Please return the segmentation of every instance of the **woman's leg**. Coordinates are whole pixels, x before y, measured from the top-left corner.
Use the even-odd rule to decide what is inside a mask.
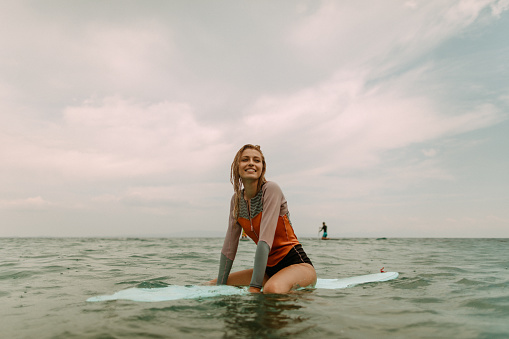
[[[240,286],[247,286],[250,284],[252,276],[253,270],[254,269],[248,269],[244,270],[235,272],[229,274],[227,282],[227,285]],[[215,279],[208,282],[209,285],[215,285],[217,281],[217,279]],[[265,275],[263,283],[264,285],[268,278],[267,275]]]
[[[305,263],[299,263],[301,264],[296,264],[286,267],[275,274],[265,282],[263,289],[263,293],[287,293],[293,289],[301,287],[305,287],[316,284],[317,277],[315,269],[312,265]]]

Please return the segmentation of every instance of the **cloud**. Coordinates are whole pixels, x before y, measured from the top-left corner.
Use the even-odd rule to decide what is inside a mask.
[[[52,9],[50,4],[42,9],[37,5],[20,1],[1,12],[10,13],[2,16],[4,28],[10,34],[0,34],[0,41],[5,51],[1,58],[0,69],[2,76],[0,80],[10,85],[19,94],[18,101],[27,107],[31,106],[42,115],[55,117],[55,107],[79,103],[92,96],[107,97],[121,93],[125,97],[160,99],[169,91],[176,90],[178,81],[173,77],[180,66],[178,51],[174,41],[171,27],[166,23],[142,16],[131,16],[130,25],[115,15],[108,16],[114,7],[95,7],[92,12],[101,11],[101,15],[93,15],[85,8],[61,5]]]
[[[92,203],[121,206],[142,211],[146,213],[161,215],[172,215],[177,209],[181,212],[186,211],[189,213],[198,214],[197,210],[210,211],[217,209],[221,210],[225,208],[224,197],[231,195],[231,188],[226,182],[220,183],[208,183],[199,182],[191,183],[153,186],[147,185],[143,186],[135,185],[127,187],[116,195],[108,194],[97,196],[92,199]]]
[[[448,39],[457,35],[480,18],[486,16],[497,17],[508,8],[505,0],[480,0],[462,1],[458,0],[451,2],[436,1],[416,2],[412,1],[402,2],[358,2],[354,4],[334,1],[324,1],[320,7],[314,11],[303,12],[301,20],[288,30],[287,42],[294,47],[297,53],[318,63],[329,66],[335,64],[344,67],[361,67],[366,64],[377,65],[376,71],[382,74],[392,69],[401,67],[441,44]],[[488,15],[485,9],[491,9]]]
[[[422,152],[426,157],[432,157],[436,156],[438,152],[437,151],[437,150],[432,148],[430,149],[423,149]]]
[[[338,74],[322,84],[284,96],[266,96],[257,101],[246,114],[243,128],[252,139],[263,134],[267,145],[287,145],[287,162],[297,162],[301,159],[307,159],[306,163],[298,165],[299,171],[320,167],[328,171],[369,168],[380,163],[380,158],[385,151],[404,148],[414,144],[424,143],[493,125],[506,117],[499,108],[489,103],[481,104],[470,111],[447,112],[441,102],[432,96],[421,95],[416,89],[415,80],[426,83],[426,67],[401,75],[383,83],[383,85],[370,86],[367,78],[362,75]]]
[[[42,198],[40,195],[36,197],[31,197],[23,199],[4,200],[0,200],[0,209],[19,210],[42,210],[46,209],[50,207],[56,206],[55,204]]]
[[[501,0],[492,4],[491,5],[492,15],[497,18],[500,18],[501,14],[505,11],[509,10],[509,0]]]
[[[142,103],[128,100],[118,97],[110,97],[97,101],[89,101],[80,106],[64,108],[62,120],[58,123],[44,124],[29,131],[30,135],[16,136],[8,136],[4,142],[15,144],[15,148],[3,148],[2,152],[8,161],[3,165],[15,168],[32,168],[41,171],[52,171],[68,176],[95,178],[124,178],[160,174],[171,175],[177,173],[197,174],[205,169],[198,164],[203,163],[209,168],[215,168],[223,158],[223,152],[230,147],[223,141],[222,131],[210,126],[205,126],[197,121],[190,106],[183,103],[162,102],[158,103]]]

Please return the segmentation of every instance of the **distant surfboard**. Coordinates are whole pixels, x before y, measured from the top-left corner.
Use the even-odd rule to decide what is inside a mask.
[[[186,286],[170,285],[170,286],[159,288],[131,288],[119,291],[111,295],[105,295],[92,297],[86,300],[89,302],[94,302],[116,300],[128,300],[142,302],[155,302],[185,299],[199,299],[219,296],[240,295],[250,295],[246,287],[237,287],[224,285],[216,286],[206,286],[190,285]],[[318,279],[315,288],[320,289],[339,289],[352,287],[361,284],[386,281],[395,279],[400,275],[396,272],[384,272],[374,274],[364,275],[338,279]]]

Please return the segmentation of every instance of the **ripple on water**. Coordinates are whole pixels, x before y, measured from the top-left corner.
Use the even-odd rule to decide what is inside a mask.
[[[422,277],[427,277],[431,278],[438,277],[448,277],[455,276],[458,274],[447,272],[441,272],[439,273],[423,273],[419,275]]]
[[[39,271],[29,270],[22,270],[24,271],[14,272],[7,272],[3,273],[0,277],[0,281],[3,280],[12,280],[25,279],[33,277],[39,275],[40,275],[44,272]]]
[[[462,273],[466,273],[470,272],[462,268],[449,266],[440,266],[435,268],[437,269],[435,270],[443,270],[449,272]]]
[[[456,281],[456,284],[459,284],[467,286],[476,286],[485,285],[485,283],[481,281],[478,281],[465,278],[459,279],[461,280]]]
[[[395,288],[406,289],[414,289],[423,288],[430,285],[430,282],[426,279],[421,278],[419,277],[409,278],[403,277],[394,283],[393,285]]]
[[[486,315],[493,316],[493,315],[506,316],[509,312],[509,296],[504,297],[500,297],[480,298],[471,299],[465,302],[464,302],[462,306],[473,309],[475,312],[474,314]]]
[[[136,285],[137,288],[144,288],[148,289],[155,288],[162,288],[167,287],[170,285],[162,281],[154,279],[155,280],[144,281]]]
[[[410,300],[418,304],[434,304],[443,303],[444,301],[444,299],[429,297],[424,297],[422,298],[414,298]]]

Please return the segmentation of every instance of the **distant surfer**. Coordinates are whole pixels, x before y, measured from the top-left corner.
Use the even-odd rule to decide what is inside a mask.
[[[234,193],[231,200],[228,229],[221,252],[218,278],[209,282],[211,284],[224,285],[249,286],[249,291],[255,293],[261,292],[266,293],[286,293],[296,288],[314,285],[317,279],[314,267],[304,251],[295,234],[289,219],[289,212],[286,200],[279,186],[274,182],[265,180],[266,164],[265,159],[259,146],[247,144],[238,151],[231,166],[230,180],[233,185]],[[253,268],[230,273],[237,250],[242,229],[257,244]]]
[[[321,232],[323,230],[322,238],[320,239],[324,240],[328,240],[327,226],[325,222],[323,222],[323,224],[321,228],[320,228],[318,232]]]

